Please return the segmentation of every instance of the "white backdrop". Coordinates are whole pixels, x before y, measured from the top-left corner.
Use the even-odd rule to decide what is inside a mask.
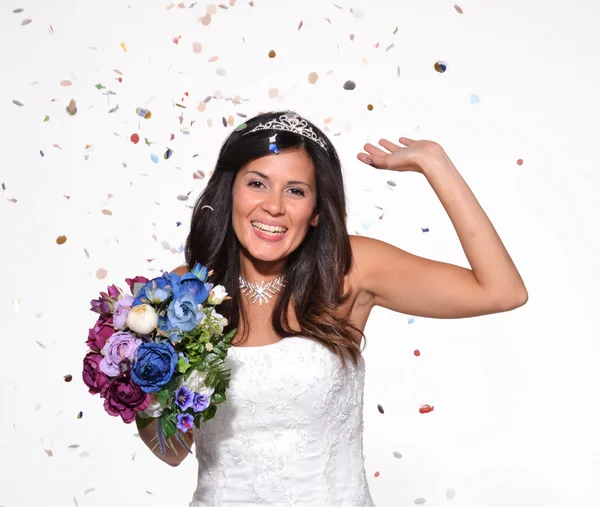
[[[133,0],[14,0],[0,8],[0,135],[1,327],[0,506],[187,506],[195,487],[196,465],[192,457],[176,469],[160,463],[136,436],[136,428],[104,413],[101,400],[88,394],[80,375],[88,329],[97,320],[88,303],[112,282],[124,288],[126,276],[156,276],[181,264],[192,205],[205,185],[223,140],[243,119],[271,109],[294,109],[327,131],[339,151],[347,180],[350,232],[376,237],[421,256],[469,267],[451,223],[424,176],[370,169],[355,158],[365,143],[402,136],[432,139],[442,144],[492,220],[527,284],[530,302],[514,312],[463,320],[420,319],[375,308],[366,329],[365,464],[374,501],[380,507],[414,504],[501,507],[588,507],[600,505],[599,369],[598,296],[598,134],[598,57],[600,4],[578,0],[478,2],[364,0],[353,2],[258,0],[217,5]],[[138,107],[151,110],[150,120],[135,114]],[[76,101],[76,115],[65,112],[71,98]],[[448,65],[444,74],[434,70],[437,60]],[[434,406],[433,413],[418,413],[424,403]],[[344,90],[346,80],[356,83],[355,90]],[[142,138],[136,145],[129,138],[135,132]]]

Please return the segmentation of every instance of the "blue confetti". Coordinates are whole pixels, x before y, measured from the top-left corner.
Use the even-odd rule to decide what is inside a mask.
[[[409,325],[414,323],[414,319],[415,321],[414,317],[410,317],[408,321],[408,323]]]
[[[471,94],[470,99],[471,104],[476,104],[480,102],[480,97],[476,94]]]
[[[158,163],[159,160],[157,155],[153,154],[151,154],[151,159],[154,163]]]

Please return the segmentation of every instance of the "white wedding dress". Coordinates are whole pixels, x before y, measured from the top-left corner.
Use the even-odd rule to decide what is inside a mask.
[[[189,507],[244,506],[260,505],[309,507],[329,506],[352,507],[374,506],[368,488],[363,455],[363,404],[365,365],[362,356],[356,368],[348,355],[346,361],[346,370],[342,369],[341,360],[315,339],[289,336],[274,344],[254,347],[231,347],[226,358],[227,368],[231,368],[231,379],[226,402],[218,406],[216,417],[203,423],[194,435],[199,468],[197,488]]]

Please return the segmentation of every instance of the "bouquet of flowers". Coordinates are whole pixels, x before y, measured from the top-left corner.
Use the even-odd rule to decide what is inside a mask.
[[[87,344],[90,348],[83,360],[83,379],[91,394],[99,394],[104,400],[104,408],[112,416],[120,416],[125,423],[136,421],[141,429],[156,420],[156,437],[163,456],[168,445],[175,450],[169,437],[173,435],[191,452],[180,435],[214,417],[218,405],[226,400],[225,392],[229,386],[230,370],[224,369],[225,358],[236,330],[223,334],[227,320],[215,311],[215,307],[229,298],[223,286],[206,283],[212,273],[197,263],[191,271],[181,276],[176,273],[165,273],[160,277],[150,280],[141,276],[126,279],[132,294],[128,295],[114,285],[108,286],[108,293],[100,292],[100,298],[91,301],[91,311],[100,314],[95,326],[89,330]]]

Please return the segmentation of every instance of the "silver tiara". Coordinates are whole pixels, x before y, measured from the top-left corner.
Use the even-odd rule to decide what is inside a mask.
[[[296,112],[287,112],[279,117],[279,119],[271,120],[265,123],[261,123],[248,132],[244,132],[243,136],[259,130],[280,130],[293,132],[303,136],[312,140],[318,144],[327,152],[326,144],[322,138],[318,136],[308,124],[306,120],[302,119]]]

